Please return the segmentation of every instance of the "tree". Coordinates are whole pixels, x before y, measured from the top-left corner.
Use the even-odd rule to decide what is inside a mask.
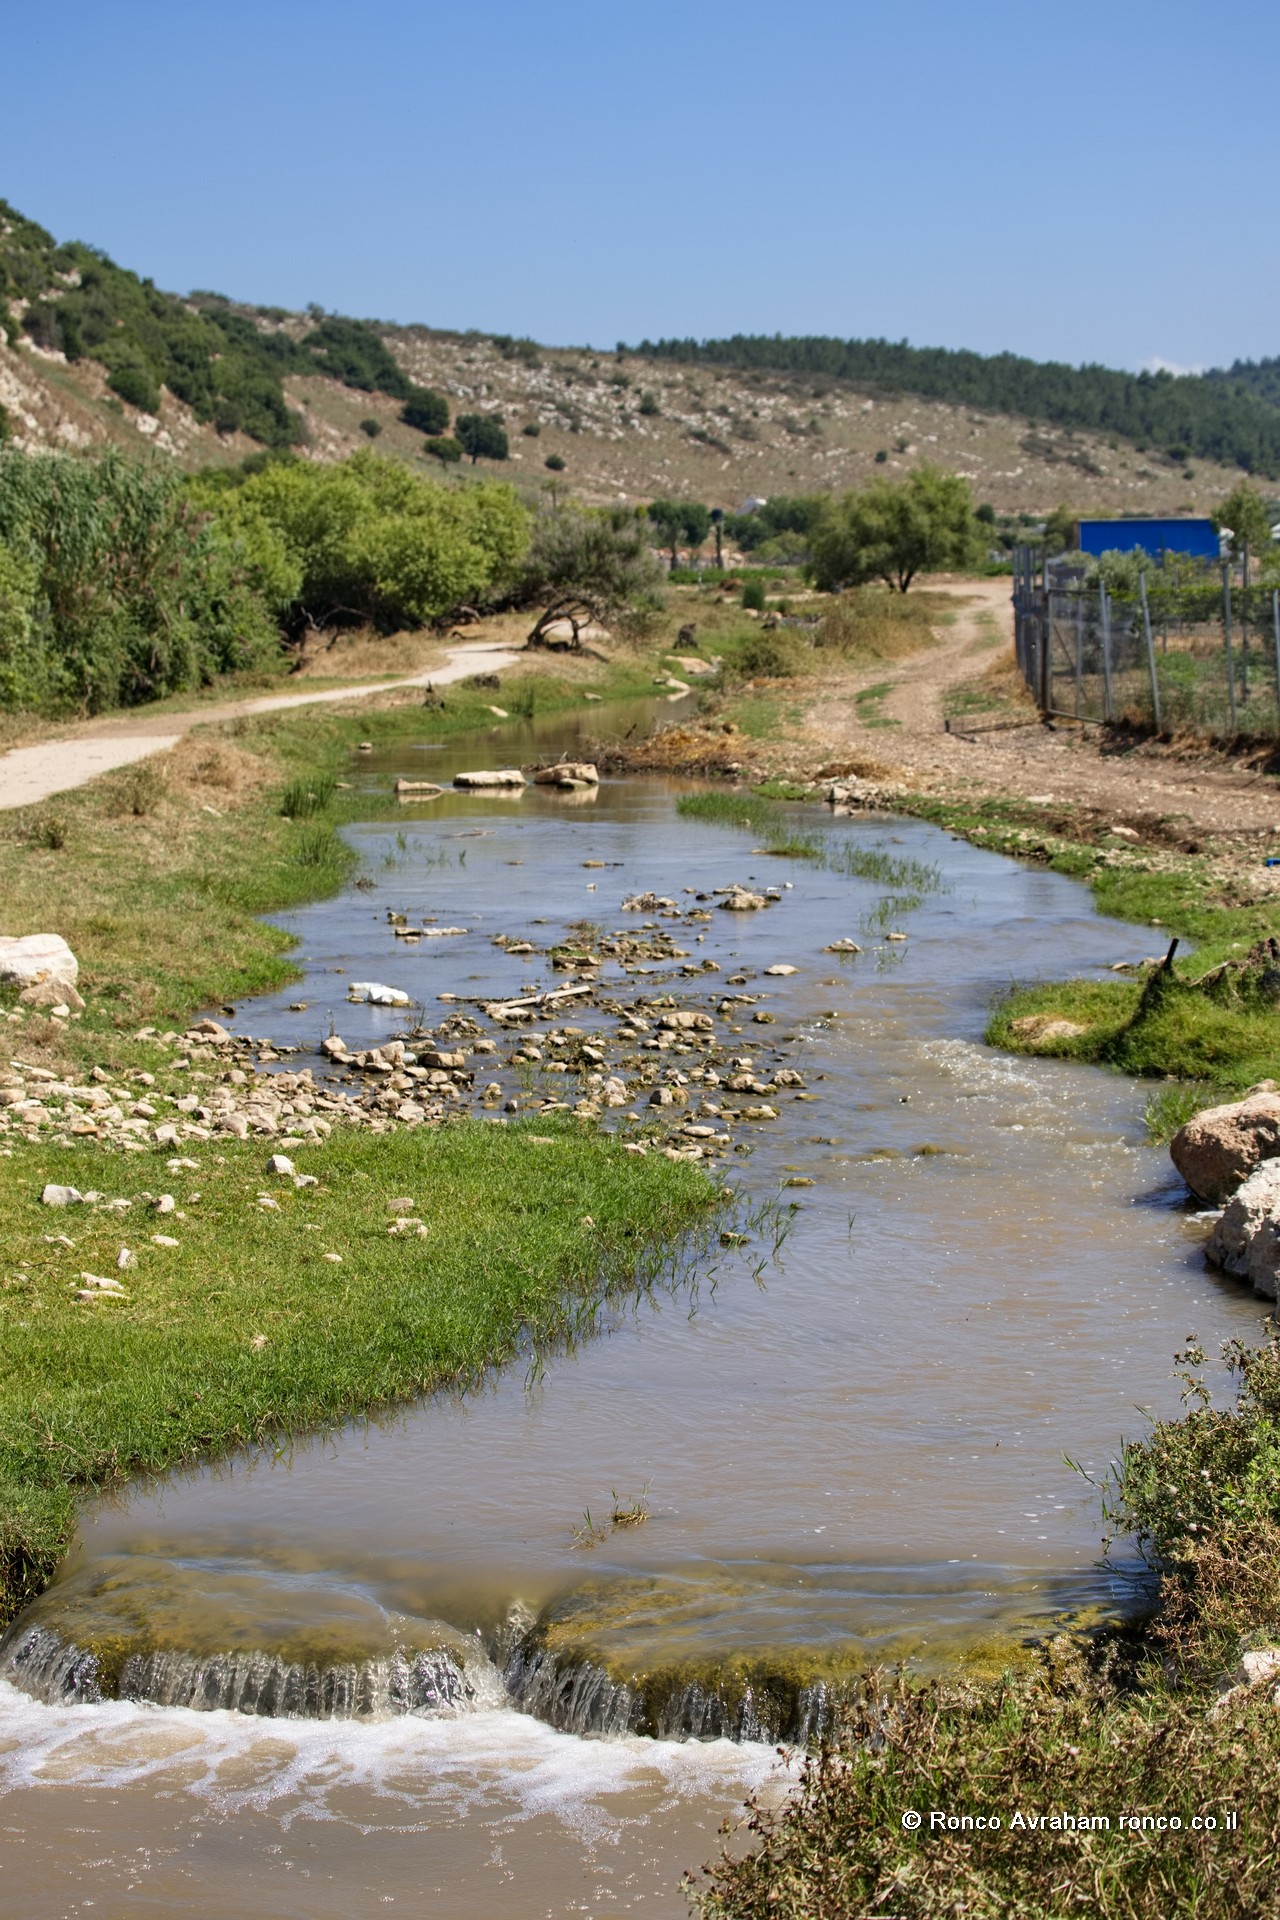
[[[219,524],[241,545],[247,558],[275,555],[280,582],[277,603],[284,628],[294,635],[369,620],[385,631],[426,624],[463,604],[474,605],[511,587],[528,545],[529,518],[511,488],[487,481],[463,488],[440,485],[366,448],[340,463],[276,462],[249,476],[239,487],[210,493]],[[191,485],[198,499],[205,494],[204,481]]]
[[[982,549],[968,484],[958,477],[925,464],[899,484],[876,479],[860,492],[851,492],[832,502],[811,538],[815,584],[822,590],[833,591],[877,578],[904,594],[919,570],[962,569],[976,563]]]
[[[567,620],[572,627],[575,645],[581,625],[646,612],[658,606],[661,575],[650,548],[644,515],[625,506],[599,509],[566,506],[541,514],[535,522],[524,570],[522,598],[541,600],[545,608],[529,638],[535,646],[552,621]]]
[[[399,419],[405,424],[427,435],[436,436],[446,432],[449,422],[449,406],[444,396],[429,389],[417,388],[401,407]]]
[[[1212,517],[1219,531],[1230,535],[1232,556],[1239,558],[1246,543],[1252,555],[1261,557],[1272,545],[1271,527],[1272,516],[1265,502],[1256,490],[1243,483],[1222,501]]]
[[[446,466],[460,462],[463,456],[463,447],[456,438],[445,436],[430,436],[424,440],[423,451]]]
[[[508,437],[500,415],[487,416],[475,412],[457,416],[454,428],[456,437],[474,465],[479,458],[505,460],[509,458],[509,446]]]
[[[1079,518],[1066,504],[1061,504],[1049,514],[1045,524],[1045,545],[1048,553],[1053,554],[1075,549],[1078,545],[1079,531]]]
[[[660,498],[650,503],[647,509],[648,517],[670,551],[672,569],[679,565],[679,545],[682,540],[695,549],[700,547],[708,536],[711,522],[709,510],[699,503]]]

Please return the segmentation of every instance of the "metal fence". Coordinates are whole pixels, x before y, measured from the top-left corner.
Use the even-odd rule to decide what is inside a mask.
[[[1019,669],[1043,713],[1089,721],[1137,725],[1165,733],[1185,729],[1224,737],[1280,735],[1280,589],[1248,583],[1247,568],[1223,566],[1220,575],[1169,581],[1158,567],[1136,576],[1136,589],[1110,591],[1103,583],[1086,586],[1083,565],[1040,561],[1024,548],[1014,557],[1015,640]]]

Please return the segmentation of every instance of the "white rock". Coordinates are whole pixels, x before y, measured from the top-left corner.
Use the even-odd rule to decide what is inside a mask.
[[[385,1006],[407,1006],[411,1004],[410,996],[404,991],[376,982],[353,982],[349,984],[347,996],[349,1000]]]
[[[286,1176],[294,1176],[296,1172],[295,1165],[287,1155],[277,1153],[269,1157],[266,1169],[271,1174]]]
[[[463,772],[454,776],[453,784],[456,788],[467,789],[505,788],[522,789],[526,784],[525,776],[520,769],[492,769]]]
[[[25,989],[46,980],[60,980],[74,986],[78,978],[78,961],[66,941],[56,934],[37,934],[21,937],[0,937],[0,983],[18,985]]]
[[[118,1270],[123,1270],[137,1266],[137,1255],[127,1247],[122,1247],[117,1257],[116,1264]]]
[[[158,1233],[151,1235],[152,1243],[158,1246],[168,1248],[177,1248],[180,1244],[178,1240],[165,1234]]]
[[[42,1205],[64,1207],[80,1202],[82,1198],[80,1191],[72,1186],[67,1186],[50,1183],[43,1188],[41,1195]]]
[[[1280,1647],[1270,1646],[1244,1652],[1240,1659],[1237,1678],[1246,1686],[1253,1686],[1273,1679],[1280,1675]]]
[[[1209,1263],[1250,1283],[1260,1297],[1275,1300],[1280,1279],[1280,1157],[1263,1160],[1228,1202],[1212,1232],[1205,1251]]]
[[[163,1192],[153,1203],[154,1211],[162,1215],[174,1212],[176,1207],[176,1202],[173,1196]],[[195,1166],[194,1162],[187,1161],[186,1166]]]
[[[795,974],[798,970],[794,965],[782,963],[769,966],[764,969],[765,974],[772,977],[788,977]]]
[[[294,1189],[301,1190],[314,1187],[319,1185],[318,1177],[310,1174],[295,1174],[293,1179]]]

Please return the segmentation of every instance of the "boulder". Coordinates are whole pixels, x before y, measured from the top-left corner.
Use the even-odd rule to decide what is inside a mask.
[[[595,786],[599,784],[599,776],[595,764],[582,762],[565,762],[552,766],[538,769],[533,776],[534,784],[538,786],[571,787],[584,785]]]
[[[48,980],[61,981],[73,986],[78,978],[78,961],[66,941],[56,934],[36,934],[23,937],[0,937],[0,984],[15,984],[25,989]]]
[[[479,789],[522,789],[526,784],[525,775],[518,769],[464,771],[454,776],[453,783],[455,788],[470,790]]]
[[[75,987],[66,979],[51,976],[23,989],[19,996],[20,1004],[39,1009],[62,1010],[67,1014],[84,1012],[85,1003]]]
[[[750,911],[763,908],[766,904],[765,897],[741,886],[733,886],[718,903],[721,908],[732,912]]]
[[[1264,1160],[1230,1198],[1206,1245],[1206,1258],[1214,1266],[1231,1275],[1250,1282],[1258,1296],[1273,1300],[1277,1299],[1277,1281],[1280,1276],[1280,1157]]]
[[[1194,1194],[1210,1204],[1220,1204],[1238,1189],[1263,1161],[1280,1155],[1280,1093],[1253,1092],[1241,1101],[1204,1110],[1192,1118],[1171,1140],[1170,1152],[1173,1163]]]

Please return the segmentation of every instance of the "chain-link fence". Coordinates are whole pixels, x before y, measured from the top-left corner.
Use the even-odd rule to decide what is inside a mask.
[[[1243,571],[1224,565],[1220,575],[1169,579],[1157,568],[1135,573],[1133,582],[1109,589],[1102,579],[1086,585],[1083,565],[1039,563],[1024,549],[1016,556],[1014,578],[1015,635],[1019,667],[1042,712],[1085,720],[1139,725],[1167,733],[1183,729],[1224,737],[1280,735],[1280,589],[1248,583]]]

